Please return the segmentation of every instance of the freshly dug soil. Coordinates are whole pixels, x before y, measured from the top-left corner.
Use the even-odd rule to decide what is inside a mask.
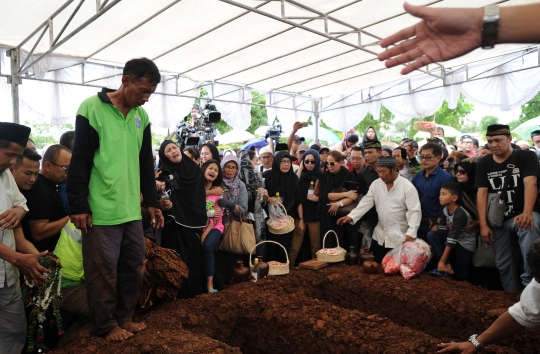
[[[78,333],[67,339],[65,346],[54,351],[55,353],[78,354],[114,354],[118,353],[133,354],[161,354],[166,353],[183,354],[192,353],[225,354],[241,354],[240,349],[232,347],[224,343],[204,335],[193,333],[182,328],[181,324],[177,322],[170,324],[169,328],[161,328],[162,317],[156,313],[156,316],[148,316],[146,319],[147,329],[134,335],[134,337],[122,342],[110,342],[102,338],[94,336],[89,329]]]
[[[509,306],[519,300],[518,294],[490,291],[461,282],[424,275],[410,280],[382,274],[366,275],[359,266],[333,265],[318,271],[294,270],[288,275],[272,277],[253,283],[236,284],[216,294],[200,296],[194,299],[178,300],[164,304],[137,318],[146,322],[148,329],[121,343],[111,343],[93,336],[87,331],[74,335],[65,347],[55,352],[63,353],[235,353],[433,353],[437,351],[436,343],[452,340],[464,341],[471,333],[481,333]],[[524,330],[502,346],[489,346],[489,353],[536,353],[540,345],[539,330]]]

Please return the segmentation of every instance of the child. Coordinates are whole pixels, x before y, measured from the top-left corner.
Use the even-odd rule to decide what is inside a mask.
[[[446,223],[449,230],[446,239],[440,237],[441,233],[433,232],[428,233],[428,241],[432,248],[435,258],[438,262],[437,268],[430,273],[436,275],[454,275],[455,280],[466,280],[468,277],[468,271],[476,246],[477,235],[475,230],[468,232],[464,231],[465,227],[471,223],[471,215],[463,208],[459,204],[461,199],[462,191],[460,185],[454,182],[448,182],[441,187],[439,199],[442,206],[444,206],[443,212],[446,219]],[[455,271],[452,267],[449,261],[449,257],[453,250],[455,261]]]

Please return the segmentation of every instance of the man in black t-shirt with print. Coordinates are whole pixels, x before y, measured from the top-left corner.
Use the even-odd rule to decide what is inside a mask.
[[[488,126],[486,135],[488,143],[492,153],[479,160],[477,164],[476,185],[478,189],[477,200],[477,205],[480,222],[480,235],[485,242],[494,245],[496,266],[499,270],[503,287],[506,291],[521,290],[521,286],[516,263],[512,256],[511,239],[517,233],[518,240],[523,257],[524,267],[524,272],[521,276],[521,282],[525,287],[533,279],[525,256],[530,247],[540,236],[540,215],[533,211],[537,193],[537,178],[539,171],[539,164],[535,153],[528,150],[513,150],[511,146],[511,138],[509,126],[497,124]],[[503,227],[490,227],[487,222],[487,208],[488,194],[505,192],[504,197],[506,205]]]

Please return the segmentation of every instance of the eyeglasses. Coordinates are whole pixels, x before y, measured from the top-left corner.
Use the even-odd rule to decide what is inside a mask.
[[[67,172],[69,168],[69,166],[63,166],[55,163],[51,161],[48,162],[53,165],[54,165],[63,169]]]
[[[304,164],[313,164],[313,165],[317,162],[314,160],[304,160]]]
[[[289,160],[281,160],[281,162],[279,163],[286,165],[284,164],[289,164],[293,163]]]
[[[336,165],[338,165],[338,163],[336,162],[327,162],[328,165],[334,167]]]
[[[223,169],[233,170],[237,170],[237,166],[233,165],[227,165],[223,167],[225,168]]]
[[[260,156],[260,159],[265,160],[270,159],[274,156],[271,155],[269,156]]]
[[[422,160],[430,160],[434,158],[435,158],[435,156],[427,155],[421,155],[418,157]]]
[[[460,169],[456,170],[456,174],[459,174],[464,175],[468,173],[464,170],[458,170]]]

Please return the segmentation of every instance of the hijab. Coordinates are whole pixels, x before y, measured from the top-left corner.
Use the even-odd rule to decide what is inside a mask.
[[[205,199],[206,195],[203,176],[199,166],[179,149],[183,159],[178,163],[172,163],[165,154],[166,147],[170,144],[175,144],[170,140],[165,140],[160,147],[159,153],[160,161],[164,168],[163,175],[167,174],[173,176],[169,184],[171,191],[170,199],[173,204],[171,215],[178,224],[191,228],[198,228],[206,226],[207,220]]]
[[[292,210],[292,207],[295,205],[296,193],[298,178],[294,172],[291,164],[288,173],[282,173],[280,169],[281,161],[282,159],[287,158],[293,161],[294,157],[291,156],[288,151],[278,151],[274,157],[272,164],[272,169],[264,172],[263,177],[265,181],[266,188],[269,196],[275,196],[278,191],[289,214]],[[298,200],[297,204],[301,202]]]
[[[464,198],[462,198],[462,202],[463,206],[471,215],[473,219],[478,220],[478,214],[476,206],[476,202],[477,190],[474,185],[475,183],[476,171],[476,167],[477,163],[472,159],[465,159],[463,162],[457,163],[454,167],[454,171],[457,171],[459,166],[466,171],[468,179],[467,183],[459,183],[462,188]]]
[[[240,183],[242,183],[239,177],[239,173],[241,165],[239,160],[236,156],[232,155],[226,155],[221,162],[221,167],[224,171],[223,176],[223,186],[229,191],[230,201],[236,204],[239,204],[240,192]],[[235,176],[233,178],[229,178],[225,177],[225,165],[231,161],[235,163],[237,167]]]
[[[305,180],[313,181],[314,182],[318,179],[319,179],[321,172],[321,167],[320,157],[319,153],[316,150],[312,149],[308,149],[302,156],[302,161],[304,161],[307,155],[313,155],[315,160],[315,165],[314,170],[310,171],[307,170],[304,164],[304,168],[301,174],[301,178]]]
[[[208,143],[206,143],[202,145],[200,151],[199,149],[199,153],[202,149],[202,148],[206,146],[207,147],[210,149],[212,157],[211,159],[218,161],[220,161],[221,160],[218,149],[217,148],[214,144]]]
[[[369,126],[365,131],[363,138],[362,144],[368,141],[379,141],[376,131],[373,126]],[[369,139],[367,136],[368,130],[372,128],[375,133],[375,137],[373,139]]]

